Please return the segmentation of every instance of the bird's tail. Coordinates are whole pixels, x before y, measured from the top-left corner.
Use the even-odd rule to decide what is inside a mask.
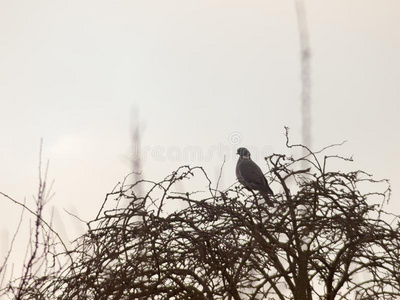
[[[270,198],[270,194],[272,194],[268,191],[260,191],[260,193],[263,197],[264,198],[266,203],[271,207],[275,206],[274,205],[273,201]]]

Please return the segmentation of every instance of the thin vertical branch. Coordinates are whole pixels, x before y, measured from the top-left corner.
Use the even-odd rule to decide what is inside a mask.
[[[142,130],[141,125],[139,121],[139,110],[135,107],[132,112],[132,123],[131,128],[132,148],[133,150],[131,160],[132,158],[132,166],[133,182],[139,182],[142,178],[142,164],[141,141],[141,134]],[[136,187],[135,193],[138,195],[141,195],[142,191],[138,189],[141,187]]]
[[[135,154],[132,160],[132,171],[134,172],[135,176],[135,182],[140,179],[138,174],[141,172],[142,165],[141,158],[141,152],[140,154],[141,146],[141,133],[139,121],[138,117],[139,113],[138,114],[138,109],[134,109],[133,111],[132,122],[132,145],[134,148]]]
[[[296,14],[297,16],[300,46],[301,52],[301,82],[302,86],[301,97],[302,130],[302,144],[311,149],[312,144],[311,127],[311,71],[310,62],[311,54],[307,21],[306,10],[304,0],[295,0]]]
[[[224,166],[226,162],[226,157],[224,154],[224,157],[223,162],[219,171],[219,175],[217,181],[215,190],[214,197],[216,197],[219,186],[219,184],[221,180],[222,175]]]

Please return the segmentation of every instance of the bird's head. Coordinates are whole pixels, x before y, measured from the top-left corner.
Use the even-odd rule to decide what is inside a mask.
[[[239,158],[245,159],[249,159],[251,154],[250,154],[249,150],[243,147],[237,149],[237,154],[241,157]]]

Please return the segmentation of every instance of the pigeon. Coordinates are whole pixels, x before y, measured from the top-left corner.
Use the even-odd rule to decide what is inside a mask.
[[[265,200],[270,207],[275,206],[270,198],[270,195],[273,195],[273,192],[269,186],[267,181],[262,171],[258,165],[250,158],[251,155],[248,149],[244,148],[240,148],[236,151],[239,157],[236,167],[236,175],[239,182],[247,189],[251,191],[258,190]]]

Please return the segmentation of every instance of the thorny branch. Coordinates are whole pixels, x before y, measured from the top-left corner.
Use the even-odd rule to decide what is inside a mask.
[[[384,212],[381,206],[373,203],[387,202],[390,195],[389,182],[376,180],[364,171],[343,172],[332,170],[336,159],[352,162],[348,159],[326,153],[331,147],[322,150],[297,158],[276,153],[266,158],[271,170],[276,205],[273,209],[264,204],[262,198],[249,193],[238,185],[217,193],[212,187],[204,168],[183,166],[160,182],[141,179],[133,184],[122,183],[108,194],[97,217],[88,223],[88,232],[76,240],[72,254],[75,262],[48,273],[45,278],[28,277],[20,299],[281,299],[396,299],[400,294],[400,245],[399,216]],[[206,194],[195,192],[178,192],[179,183],[188,180],[202,182]],[[377,192],[363,192],[360,185],[376,186]],[[129,203],[126,207],[112,206],[113,201]],[[4,290],[4,294],[17,293],[18,288]],[[288,147],[304,147],[301,145],[290,145],[288,140]],[[171,212],[171,207],[181,208]],[[145,191],[139,195],[136,190]]]

